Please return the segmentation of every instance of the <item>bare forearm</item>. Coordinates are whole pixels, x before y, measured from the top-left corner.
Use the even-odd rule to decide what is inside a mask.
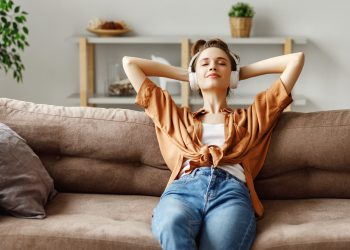
[[[181,81],[188,81],[188,73],[186,69],[179,67],[172,66],[153,61],[152,60],[135,57],[125,57],[125,59],[122,59],[129,62],[129,64],[133,64],[134,66],[139,68],[146,76],[151,76],[164,77],[173,79]]]
[[[262,60],[240,68],[240,80],[242,80],[257,76],[266,74],[281,73],[290,65],[290,66],[294,64],[298,61],[300,57],[302,52],[298,52],[296,53],[288,54],[280,56],[274,57],[268,59]]]

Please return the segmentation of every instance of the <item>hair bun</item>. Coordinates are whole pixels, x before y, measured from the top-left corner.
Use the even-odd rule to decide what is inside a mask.
[[[204,45],[205,43],[206,45],[206,41],[202,39],[200,39],[196,41],[195,44],[194,43],[191,49],[191,56],[194,56]]]

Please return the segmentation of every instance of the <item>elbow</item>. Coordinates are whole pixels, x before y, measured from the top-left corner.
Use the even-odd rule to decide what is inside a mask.
[[[303,52],[299,52],[299,61],[302,68],[304,65],[305,60],[305,56]]]
[[[122,61],[123,68],[129,67],[135,64],[136,64],[136,60],[135,59],[137,58],[128,56],[123,56]]]
[[[124,68],[131,63],[131,57],[127,56],[124,56],[122,59],[122,63]]]
[[[293,59],[291,60],[291,64],[296,65],[302,65],[302,66],[304,65],[305,57],[305,56],[303,52],[296,52],[298,53],[293,53]]]
[[[298,53],[294,53],[295,57],[295,59],[299,61],[304,62],[305,58],[304,52],[296,52]]]

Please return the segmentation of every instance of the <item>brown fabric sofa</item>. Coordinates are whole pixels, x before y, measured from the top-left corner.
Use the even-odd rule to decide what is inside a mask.
[[[170,172],[163,161],[156,138],[152,120],[146,116],[144,112],[122,109],[114,109],[53,106],[3,98],[0,98],[0,122],[9,126],[21,136],[26,139],[28,144],[40,158],[54,182],[58,195],[46,205],[47,218],[43,219],[21,219],[5,215],[0,215],[0,249],[162,249],[151,233],[151,215],[170,176]],[[252,249],[350,249],[350,243],[350,126],[350,110],[334,110],[308,113],[289,112],[283,113],[273,133],[269,150],[263,169],[255,180],[256,189],[265,209],[264,217],[257,223],[257,235]]]

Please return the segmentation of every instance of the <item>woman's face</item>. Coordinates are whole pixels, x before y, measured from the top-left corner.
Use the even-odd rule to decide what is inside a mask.
[[[232,69],[230,60],[226,53],[221,49],[213,47],[212,48],[208,48],[202,51],[196,61],[195,69],[197,76],[199,86],[202,91],[209,90],[209,89],[224,90],[226,94],[226,91],[229,86],[230,82],[231,69]]]

